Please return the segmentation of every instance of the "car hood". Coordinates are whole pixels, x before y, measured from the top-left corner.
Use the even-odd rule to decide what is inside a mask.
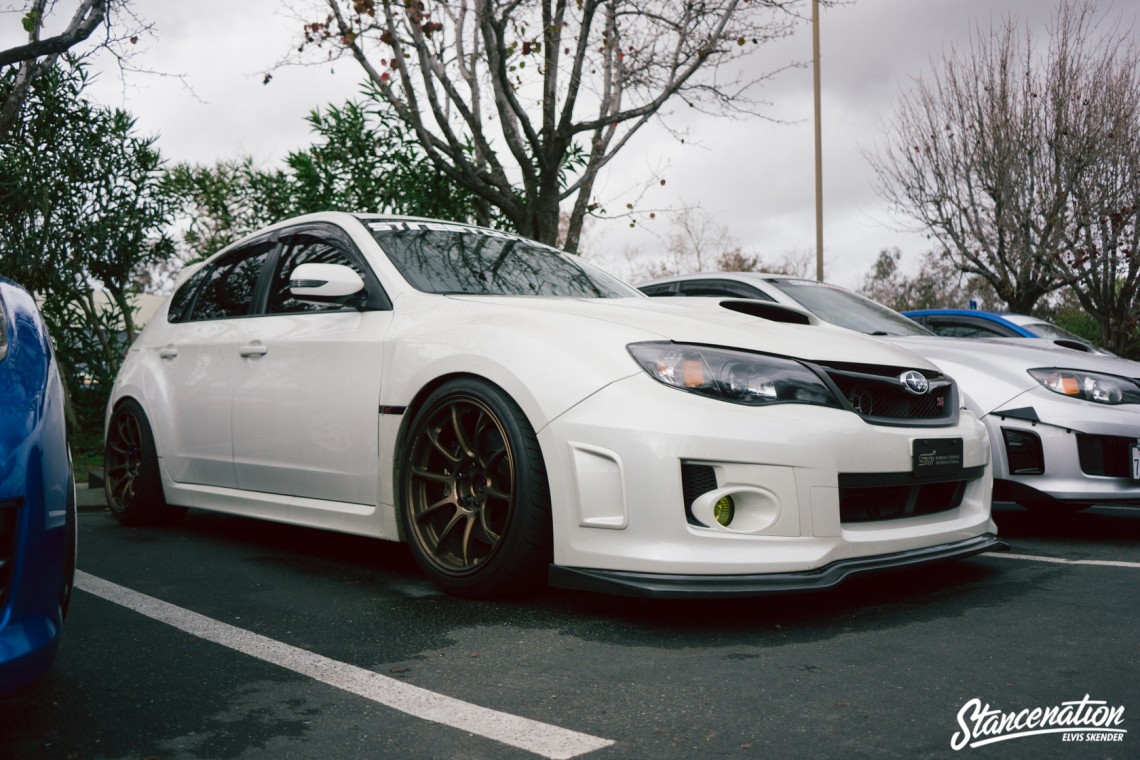
[[[515,309],[532,314],[555,314],[627,329],[629,341],[663,339],[679,342],[732,347],[792,357],[814,362],[844,362],[937,370],[936,366],[910,351],[824,322],[800,309],[786,309],[793,319],[804,320],[809,324],[791,324],[774,319],[755,316],[728,308],[726,304],[748,309],[767,308],[747,299],[711,298],[631,298],[597,299],[500,297],[490,296],[448,296],[453,299],[500,309]]]
[[[964,394],[977,405],[976,411],[988,413],[1001,407],[1026,391],[1041,387],[1026,371],[1033,368],[1056,368],[1084,370],[1140,379],[1140,363],[1111,356],[1087,353],[1059,347],[1049,347],[1002,339],[988,340],[927,336],[889,337],[891,343],[928,358],[957,381]]]

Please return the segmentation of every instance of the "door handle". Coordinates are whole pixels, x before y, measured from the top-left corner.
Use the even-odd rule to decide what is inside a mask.
[[[261,356],[268,353],[268,347],[258,343],[244,346],[239,349],[240,355],[244,357]]]
[[[173,346],[167,346],[159,349],[158,354],[162,359],[172,359],[176,357],[179,352],[177,348]]]

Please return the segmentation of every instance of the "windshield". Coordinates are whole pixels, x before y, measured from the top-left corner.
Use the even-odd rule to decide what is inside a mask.
[[[1048,322],[1030,322],[1022,324],[1025,329],[1039,337],[1051,339],[1062,339],[1069,340],[1085,344],[1089,344],[1088,340],[1060,327]]]
[[[644,297],[639,291],[574,256],[520,237],[492,230],[458,224],[414,221],[362,221],[406,280],[419,291],[437,294],[597,298],[618,297]]]
[[[766,281],[796,301],[809,311],[824,320],[843,327],[872,335],[931,335],[932,333],[920,325],[896,312],[867,298],[837,286],[810,280],[774,278]]]

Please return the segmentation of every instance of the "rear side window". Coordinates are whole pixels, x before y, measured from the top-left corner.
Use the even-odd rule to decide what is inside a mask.
[[[183,322],[188,320],[190,308],[197,291],[206,277],[208,270],[204,268],[195,273],[174,292],[168,309],[167,318],[169,322]]]
[[[213,264],[204,274],[204,280],[191,308],[189,319],[195,321],[240,317],[250,314],[259,279],[266,260],[274,244],[270,241],[260,241],[226,255]]]
[[[1003,337],[1017,337],[1016,332],[1001,325],[980,320],[940,320],[932,317],[927,324],[937,335],[945,337],[980,338]]]

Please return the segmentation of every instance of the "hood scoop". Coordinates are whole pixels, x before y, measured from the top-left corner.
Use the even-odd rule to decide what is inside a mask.
[[[720,305],[726,309],[751,316],[771,321],[789,324],[810,325],[819,323],[814,317],[806,312],[797,309],[772,302],[742,299],[721,301]]]
[[[1053,343],[1058,346],[1069,349],[1089,353],[1095,353],[1096,349],[1092,346],[1075,340],[1060,338],[1054,339]]]

